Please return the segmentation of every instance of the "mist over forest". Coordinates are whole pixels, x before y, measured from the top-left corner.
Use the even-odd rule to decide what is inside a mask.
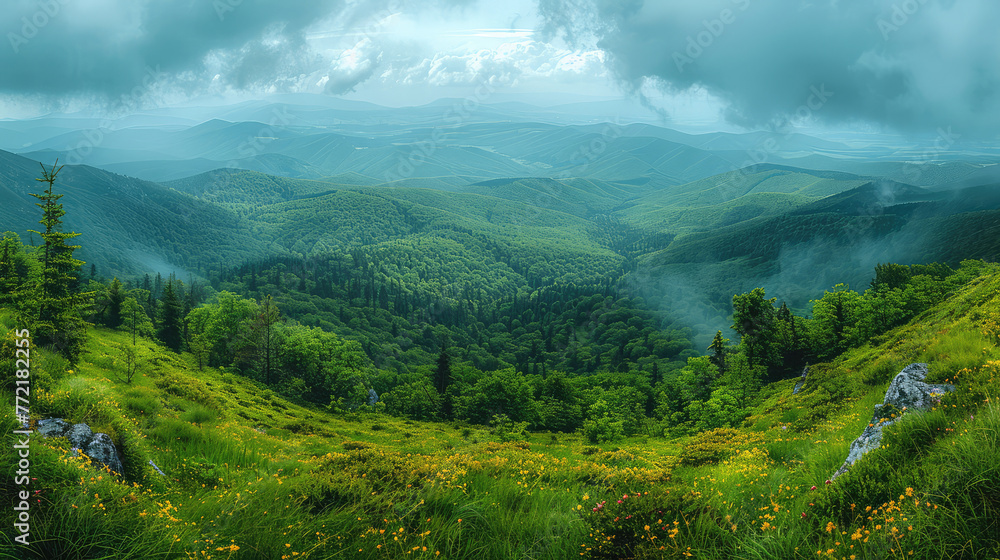
[[[3,375],[3,492],[13,503],[0,530],[0,558],[696,558],[990,558],[1000,556],[997,381],[1000,358],[1000,124],[995,3],[880,0],[859,6],[833,2],[514,0],[500,4],[469,0],[325,0],[301,4],[232,0],[197,3],[16,1],[0,18],[0,281],[0,371]]]

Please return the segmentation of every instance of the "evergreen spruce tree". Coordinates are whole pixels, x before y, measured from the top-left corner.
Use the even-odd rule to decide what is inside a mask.
[[[152,299],[158,299],[162,298],[163,292],[163,279],[161,274],[157,272],[157,274],[151,295]]]
[[[17,304],[24,298],[18,297],[28,285],[28,280],[33,273],[32,268],[33,261],[25,251],[25,248],[17,234],[12,232],[6,232],[0,242],[0,304],[9,303]]]
[[[277,349],[279,345],[279,330],[274,326],[281,321],[280,312],[271,295],[261,298],[255,308],[252,317],[241,330],[238,336],[236,358],[235,363],[243,370],[253,369],[259,372],[263,381],[268,385],[278,380],[273,376],[276,369],[277,357]]]
[[[123,323],[122,306],[126,296],[120,281],[115,277],[111,283],[108,292],[108,305],[105,323],[109,328],[116,328]]]
[[[652,364],[651,385],[655,386],[662,382],[663,378],[662,373],[659,368],[658,363],[654,361]]]
[[[774,306],[776,298],[765,299],[765,292],[763,288],[756,288],[748,293],[733,295],[733,323],[732,327],[741,337],[741,344],[751,366],[762,365],[768,368],[780,361],[773,344],[776,327],[776,310]]]
[[[276,360],[277,340],[275,325],[280,321],[280,314],[277,307],[274,303],[271,295],[267,295],[260,303],[260,313],[257,318],[257,324],[261,343],[260,347],[264,369],[264,375],[265,383],[272,384],[272,374]]]
[[[711,344],[708,349],[712,351],[712,355],[710,357],[710,361],[719,369],[720,373],[725,372],[725,355],[726,343],[728,340],[723,338],[721,330],[718,330]]]
[[[172,282],[168,281],[164,286],[163,295],[160,301],[160,318],[157,333],[158,338],[169,348],[178,353],[181,349],[183,338],[183,311],[181,301],[177,296]]]
[[[439,393],[443,395],[451,382],[451,371],[450,358],[443,344],[437,362],[437,367],[435,371],[434,379],[435,387]]]
[[[454,396],[448,389],[452,382],[451,361],[446,349],[446,343],[441,344],[441,351],[438,358],[434,376],[434,384],[438,392],[443,398],[441,404],[440,413],[445,419],[453,417],[454,401]]]
[[[12,299],[12,295],[21,287],[21,282],[18,281],[13,261],[13,248],[6,237],[0,245],[0,303],[4,303]]]
[[[30,193],[41,202],[35,204],[43,209],[43,217],[39,223],[46,227],[44,231],[29,230],[42,236],[44,244],[40,249],[41,273],[34,288],[27,319],[37,344],[51,346],[74,364],[85,342],[86,324],[80,314],[80,309],[87,302],[89,294],[76,291],[77,280],[76,276],[84,262],[73,257],[73,253],[80,246],[68,245],[67,241],[81,235],[77,233],[66,233],[62,231],[62,218],[65,214],[62,204],[57,201],[64,195],[54,193],[54,183],[62,166],[53,165],[51,170],[42,165],[42,177],[35,180],[48,185],[42,194]]]

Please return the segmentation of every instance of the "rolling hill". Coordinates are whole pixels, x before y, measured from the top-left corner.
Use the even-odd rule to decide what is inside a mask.
[[[86,166],[67,166],[60,175],[58,188],[64,195],[61,201],[66,209],[65,228],[82,234],[80,242],[88,247],[79,254],[86,261],[97,265],[99,271],[123,274],[150,271],[194,271],[211,264],[263,255],[264,248],[261,243],[246,234],[247,222],[231,211],[157,184],[118,175]],[[39,211],[29,193],[35,192],[40,169],[37,162],[5,152],[0,152],[0,181],[4,202],[0,210],[0,221],[4,229],[18,233],[26,243],[30,240],[29,229],[38,229]]]

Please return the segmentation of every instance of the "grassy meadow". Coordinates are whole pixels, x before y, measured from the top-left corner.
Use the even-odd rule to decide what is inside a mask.
[[[1000,558],[1000,409],[996,405],[1000,356],[1000,275],[994,267],[958,293],[905,325],[828,363],[813,365],[802,393],[792,396],[793,379],[766,385],[749,417],[738,429],[719,429],[680,439],[666,439],[651,421],[644,433],[614,444],[591,445],[579,434],[530,433],[526,441],[513,440],[479,425],[409,421],[375,413],[334,412],[299,405],[248,379],[215,368],[200,369],[191,354],[175,354],[148,340],[140,340],[140,372],[130,384],[122,378],[121,348],[132,342],[125,333],[94,328],[77,367],[41,349],[32,353],[31,417],[61,417],[110,434],[123,453],[125,473],[120,477],[70,455],[66,439],[31,438],[32,496],[30,546],[14,543],[13,512],[4,509],[0,558],[112,559],[473,558],[835,558]],[[930,364],[929,382],[952,382],[958,387],[930,411],[911,412],[888,430],[884,443],[837,480],[830,480],[895,374],[912,361]],[[4,491],[12,496],[15,456],[9,435],[1,450]],[[3,391],[3,434],[16,429],[11,388]]]

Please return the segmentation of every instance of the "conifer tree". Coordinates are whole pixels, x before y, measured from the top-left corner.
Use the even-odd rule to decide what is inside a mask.
[[[121,325],[123,321],[122,310],[122,306],[126,295],[123,290],[121,282],[115,277],[111,283],[108,292],[108,305],[106,319],[106,325],[110,328],[116,328]]]
[[[275,326],[281,319],[280,312],[271,295],[266,295],[256,304],[251,318],[245,324],[238,335],[236,363],[243,369],[258,368],[263,380],[267,384],[271,384],[277,357],[277,349],[279,345],[279,331]]]
[[[732,327],[741,337],[741,342],[746,355],[752,366],[762,365],[766,367],[777,363],[776,353],[772,343],[776,326],[775,322],[776,318],[775,298],[765,299],[765,292],[763,288],[755,288],[750,292],[733,296],[733,323]]]
[[[18,280],[15,270],[13,260],[13,249],[5,236],[0,247],[0,303],[8,301],[21,284]]]
[[[54,183],[62,166],[57,166],[58,161],[50,170],[42,166],[42,177],[35,180],[48,185],[42,194],[30,193],[41,202],[35,204],[42,208],[43,216],[39,223],[46,227],[44,231],[28,230],[40,234],[45,244],[40,248],[41,272],[32,297],[29,321],[32,325],[32,332],[38,344],[51,346],[74,364],[84,344],[86,333],[86,323],[80,315],[80,309],[87,301],[89,294],[79,293],[74,289],[78,281],[75,275],[84,263],[72,255],[80,246],[68,245],[67,241],[81,235],[77,233],[66,233],[62,231],[62,218],[65,214],[62,204],[58,202],[63,195],[54,193]]]
[[[276,351],[276,332],[274,326],[280,319],[280,314],[270,294],[260,302],[260,313],[257,318],[257,326],[260,334],[262,359],[264,367],[264,375],[265,383],[272,384],[272,374]]]
[[[725,371],[725,356],[726,344],[729,340],[722,337],[722,331],[718,330],[711,344],[708,348],[712,353],[709,360],[719,369],[720,373]]]
[[[443,344],[437,362],[434,379],[435,387],[439,393],[443,395],[451,381],[451,371],[450,358]]]
[[[17,304],[22,298],[17,296],[26,288],[29,277],[33,274],[32,267],[33,262],[25,251],[25,248],[17,234],[12,232],[6,232],[0,242],[0,304],[7,303]]]
[[[452,418],[454,403],[452,394],[446,390],[452,383],[451,361],[450,357],[446,350],[447,342],[441,344],[441,351],[438,358],[434,376],[434,384],[438,392],[443,398],[440,411],[445,418]]]
[[[183,329],[182,321],[183,317],[183,311],[181,303],[174,290],[173,282],[168,281],[164,286],[163,295],[160,301],[160,319],[157,332],[158,338],[169,348],[177,352],[181,350],[183,339],[182,333]]]

